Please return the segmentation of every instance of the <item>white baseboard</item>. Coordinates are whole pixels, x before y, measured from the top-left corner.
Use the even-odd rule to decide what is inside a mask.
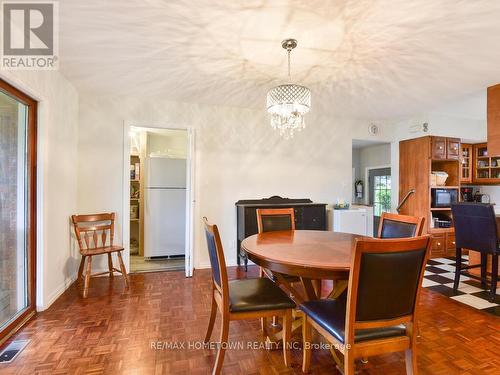
[[[77,276],[76,274],[71,277],[67,279],[55,290],[49,295],[46,302],[42,305],[37,305],[35,309],[39,312],[43,311],[49,308],[75,281]]]
[[[51,293],[47,299],[47,302],[42,305],[37,305],[35,309],[39,312],[46,310],[76,281],[77,274],[75,274],[60,285],[56,290]],[[93,274],[108,271],[108,269],[93,269]],[[97,277],[107,277],[107,275],[101,275]]]

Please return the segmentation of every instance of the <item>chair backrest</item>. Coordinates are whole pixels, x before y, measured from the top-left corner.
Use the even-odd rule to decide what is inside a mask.
[[[349,343],[353,343],[355,329],[378,328],[413,322],[430,247],[430,237],[427,235],[413,238],[397,239],[365,239],[356,241],[349,280],[346,325],[346,337]]]
[[[294,208],[272,208],[270,209],[257,209],[256,211],[257,215],[258,233],[268,232],[273,231],[278,231],[295,230],[295,223]]]
[[[380,220],[378,238],[407,238],[419,236],[422,234],[425,221],[425,217],[416,217],[412,216],[395,214],[383,212]]]
[[[115,213],[100,213],[102,214],[79,215],[72,215],[72,222],[74,227],[80,250],[99,248],[100,247],[113,246]]]
[[[452,214],[455,230],[455,235],[456,247],[474,250],[482,252],[492,253],[497,251],[498,247],[498,236],[496,218],[493,205],[477,203],[464,202],[452,204]]]
[[[215,288],[221,293],[224,300],[228,305],[228,280],[223,248],[217,226],[209,224],[207,218],[203,217],[207,244],[211,266],[213,283]]]

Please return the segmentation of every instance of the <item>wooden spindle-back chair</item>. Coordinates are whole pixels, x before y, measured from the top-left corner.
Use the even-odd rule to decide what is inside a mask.
[[[114,227],[115,213],[104,213],[100,214],[80,215],[72,215],[72,220],[80,251],[82,257],[79,268],[77,282],[84,278],[83,298],[87,298],[90,281],[90,277],[99,276],[107,273],[113,278],[115,270],[123,275],[126,287],[129,285],[126,269],[124,265],[121,252],[125,249],[121,246],[114,245]],[[108,258],[108,271],[102,272],[91,275],[92,259],[93,256],[107,254]],[[120,269],[113,268],[112,255],[116,251],[120,267]],[[82,274],[87,259],[85,275]]]

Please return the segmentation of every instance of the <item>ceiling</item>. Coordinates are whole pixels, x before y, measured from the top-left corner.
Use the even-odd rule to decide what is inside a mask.
[[[60,3],[60,70],[83,94],[109,95],[159,96],[163,99],[264,109],[266,93],[272,86],[286,81],[286,56],[280,45],[282,39],[290,37],[298,39],[299,46],[292,54],[292,76],[294,80],[310,87],[313,95],[313,111],[326,115],[338,114],[367,118],[392,118],[412,114],[480,90],[500,81],[500,1],[482,0],[337,0],[330,1],[194,0],[184,1],[162,0],[66,0]]]

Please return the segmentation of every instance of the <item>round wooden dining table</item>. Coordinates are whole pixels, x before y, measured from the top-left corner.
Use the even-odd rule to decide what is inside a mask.
[[[352,234],[327,231],[301,230],[281,231],[269,232],[253,235],[243,240],[241,246],[247,253],[250,260],[265,269],[271,270],[279,284],[283,285],[294,297],[298,304],[306,300],[317,299],[321,297],[321,287],[318,288],[314,281],[324,279],[336,281],[331,296],[337,295],[346,289],[355,241],[366,237]],[[297,290],[284,275],[290,275],[299,277],[302,283],[304,291]]]

